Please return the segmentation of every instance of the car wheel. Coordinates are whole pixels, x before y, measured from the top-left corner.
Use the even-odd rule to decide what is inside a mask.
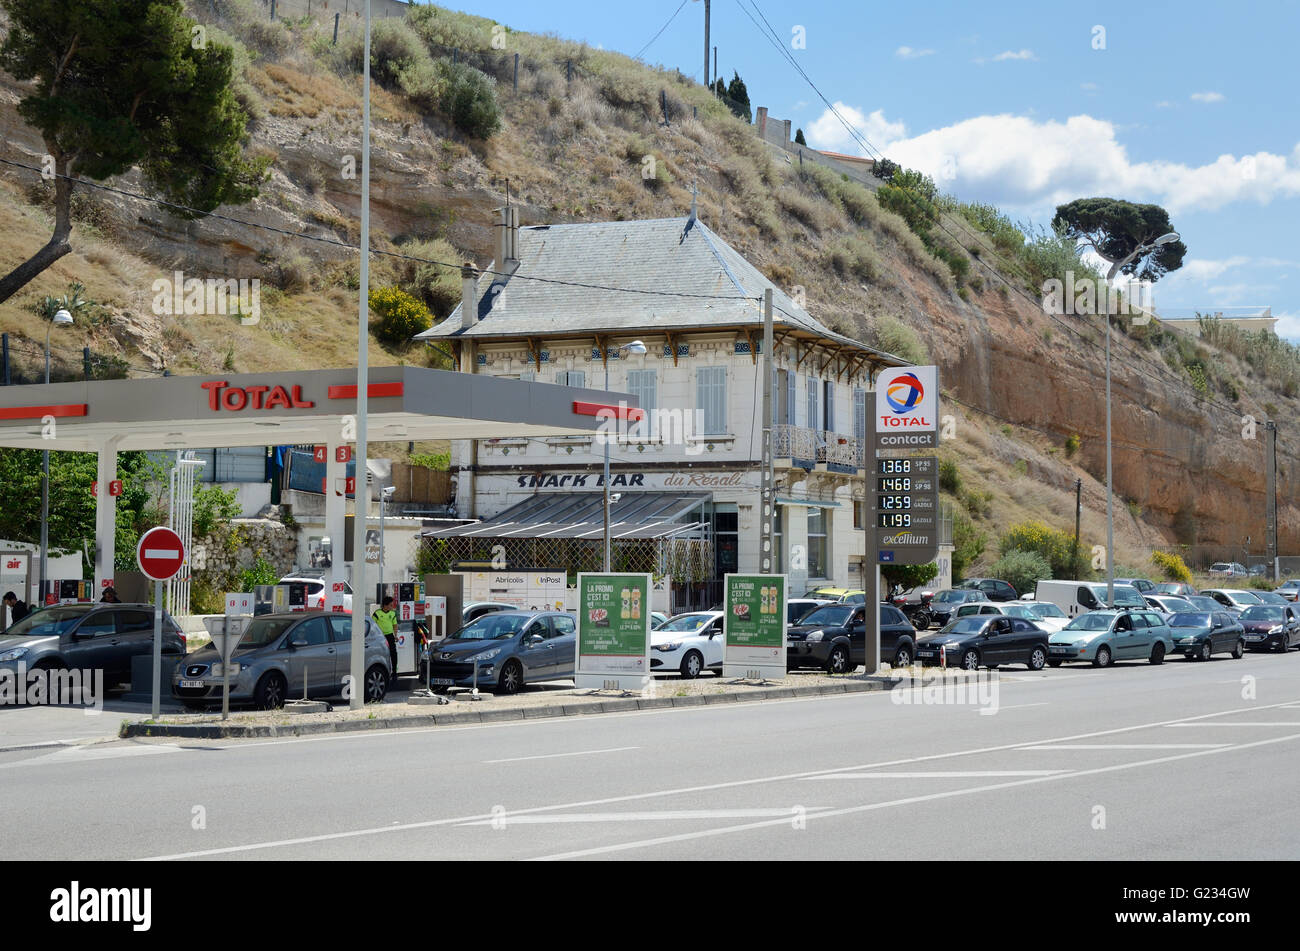
[[[257,708],[264,710],[276,709],[283,706],[287,691],[287,683],[283,675],[275,671],[271,671],[264,675],[259,681],[254,691],[254,701]]]
[[[841,645],[833,648],[827,662],[826,668],[829,674],[843,674],[848,672],[849,668],[849,656],[848,649]]]
[[[898,667],[907,667],[911,666],[913,660],[910,646],[905,645],[899,647],[896,652],[893,666]]]
[[[1027,664],[1028,669],[1035,671],[1042,670],[1047,662],[1047,656],[1045,650],[1041,647],[1034,647],[1031,652]]]
[[[1111,664],[1112,656],[1109,648],[1105,646],[1101,646],[1098,650],[1093,661],[1095,667],[1103,668],[1107,667]]]
[[[971,671],[977,670],[980,665],[980,659],[977,651],[973,649],[969,649],[962,654],[961,661],[961,667],[966,670]]]
[[[364,682],[364,702],[369,703],[381,702],[387,693],[389,682],[388,674],[382,666],[376,664],[367,670]]]
[[[1209,661],[1211,657],[1211,644],[1207,642],[1201,646],[1197,656],[1199,661]]]
[[[698,651],[692,650],[687,652],[681,663],[680,668],[681,676],[685,679],[694,679],[698,677],[703,669],[703,657]]]
[[[1243,641],[1239,639],[1236,643],[1233,650],[1232,655],[1235,659],[1241,659],[1244,655],[1245,650]]]
[[[1285,653],[1288,649],[1287,641],[1286,641],[1285,635],[1278,639],[1277,649],[1281,652]]]
[[[1052,668],[1059,668],[1062,664],[1062,660],[1058,659],[1049,659],[1047,662],[1048,666]]]
[[[1153,647],[1149,662],[1153,665],[1158,665],[1162,664],[1165,656],[1165,648],[1163,642],[1157,641]]]
[[[514,695],[520,690],[523,684],[523,676],[522,669],[517,661],[510,660],[503,668],[499,676],[497,692],[508,695]]]

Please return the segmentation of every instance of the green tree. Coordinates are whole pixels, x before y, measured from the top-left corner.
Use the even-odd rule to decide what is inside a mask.
[[[1052,223],[1054,230],[1088,247],[1112,264],[1123,260],[1139,248],[1174,230],[1167,211],[1158,205],[1134,203],[1112,198],[1094,197],[1077,200],[1058,206]],[[1139,280],[1154,281],[1181,267],[1187,248],[1181,241],[1174,241],[1156,249],[1151,253],[1130,262],[1119,271]]]
[[[728,106],[737,117],[743,118],[746,123],[752,123],[752,111],[748,92],[744,81],[739,77],[738,72],[733,72],[733,79],[727,86],[726,93],[728,100]]]
[[[910,590],[918,586],[924,585],[933,580],[938,574],[938,563],[933,562],[923,565],[881,564],[882,576],[888,587],[892,589],[894,585],[902,585],[904,590]]]
[[[964,578],[966,569],[982,556],[987,542],[987,537],[975,527],[971,519],[960,511],[953,511],[953,542],[954,548],[952,566],[952,579],[954,583]]]
[[[801,127],[796,130],[795,143],[802,146],[808,146]]]
[[[0,0],[9,21],[9,32],[0,50],[0,66],[17,80],[31,84],[18,106],[19,115],[41,133],[54,171],[54,232],[47,243],[0,281],[1,303],[70,251],[71,203],[75,176],[101,181],[138,167],[147,186],[170,201],[196,211],[169,210],[182,217],[198,217],[225,203],[243,203],[255,197],[270,159],[247,161],[242,152],[248,116],[232,92],[234,50],[211,40],[183,12],[180,0],[85,0],[64,3],[48,0]]]
[[[1056,529],[1037,521],[1029,521],[1014,525],[1000,538],[999,547],[1004,556],[1016,551],[1037,553],[1047,562],[1052,573],[1049,577],[1068,578],[1073,574],[1071,561],[1074,539],[1073,534]]]
[[[900,165],[887,158],[883,157],[873,162],[872,169],[873,176],[887,182],[891,181],[895,173],[900,170]]]
[[[991,576],[1008,582],[1018,592],[1034,591],[1038,581],[1052,577],[1052,567],[1044,557],[1037,552],[1015,549],[1005,553],[991,565],[989,571]]]

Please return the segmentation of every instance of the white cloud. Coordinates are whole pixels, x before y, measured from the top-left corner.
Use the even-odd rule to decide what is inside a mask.
[[[888,151],[896,141],[907,133],[903,122],[892,122],[886,119],[881,108],[867,114],[838,100],[834,105],[835,109],[878,150]],[[813,148],[859,155],[868,155],[831,111],[827,109],[806,128],[806,136]]]
[[[1080,89],[1087,91],[1095,91],[1100,88],[1097,83],[1091,82],[1086,82],[1081,84]]]
[[[1007,114],[979,116],[905,139],[904,123],[889,121],[879,109],[867,116],[852,107],[836,106],[865,132],[866,136],[893,160],[944,179],[943,187],[966,198],[993,202],[1014,213],[1040,215],[1062,202],[1086,195],[1119,194],[1161,203],[1172,212],[1195,209],[1214,210],[1232,202],[1251,201],[1266,205],[1275,198],[1300,197],[1300,143],[1288,156],[1264,152],[1239,156],[1225,154],[1199,167],[1165,160],[1131,161],[1113,123],[1086,115],[1047,121]],[[811,128],[825,132],[825,147],[854,152],[851,138],[831,115],[825,113]]]
[[[1171,108],[1173,105],[1173,103],[1167,100],[1163,100],[1154,104],[1158,108]]]
[[[1030,50],[1026,49],[1022,49],[1018,51],[1005,51],[996,55],[993,59],[994,62],[1011,61],[1036,61],[1038,57]]]
[[[895,55],[903,59],[913,59],[935,54],[935,50],[927,48],[925,49],[915,49],[908,46],[901,46],[895,51]]]
[[[1218,260],[1206,259],[1189,259],[1184,261],[1182,267],[1175,273],[1181,278],[1194,281],[1208,281],[1219,277],[1228,270],[1238,268],[1250,263],[1250,259],[1244,256],[1234,256],[1227,259]]]
[[[1191,94],[1190,99],[1197,102],[1206,103],[1216,103],[1224,101],[1226,97],[1221,93],[1213,91],[1208,91]]]
[[[1294,341],[1300,338],[1300,313],[1292,312],[1274,313],[1278,320],[1275,329],[1277,336]]]
[[[1275,284],[1240,282],[1209,287],[1208,292],[1214,299],[1214,304],[1221,306],[1265,306],[1264,299],[1269,293],[1278,289]]]

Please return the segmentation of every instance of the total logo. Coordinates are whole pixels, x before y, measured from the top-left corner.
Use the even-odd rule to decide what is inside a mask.
[[[882,372],[877,381],[877,391],[883,398],[885,411],[878,414],[877,432],[884,432],[905,428],[909,429],[932,430],[936,429],[935,416],[935,407],[937,400],[937,367],[908,367]]]

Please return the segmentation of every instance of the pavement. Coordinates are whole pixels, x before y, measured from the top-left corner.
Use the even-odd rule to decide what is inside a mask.
[[[8,801],[42,804],[29,821],[8,823],[5,855],[10,858],[299,859],[874,858],[908,859],[1280,859],[1300,856],[1300,824],[1288,821],[1291,793],[1300,783],[1300,653],[1207,662],[1123,663],[1105,671],[1075,666],[1035,673],[1014,669],[956,691],[922,688],[550,718],[266,740],[116,740],[93,745],[0,752]]]

